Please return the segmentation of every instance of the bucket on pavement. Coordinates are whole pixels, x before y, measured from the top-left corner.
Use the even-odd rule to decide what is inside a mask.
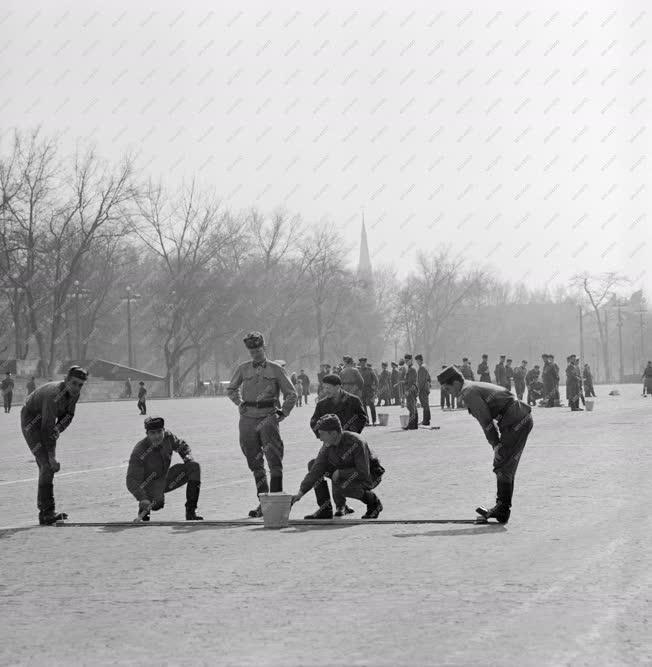
[[[586,410],[589,411],[593,411],[594,407],[594,401],[592,400],[586,399],[585,404]]]
[[[281,492],[263,493],[259,494],[259,498],[263,514],[264,528],[284,528],[288,526],[291,507],[292,495]]]
[[[386,426],[388,425],[389,415],[388,413],[378,413],[378,421],[380,426]]]
[[[408,426],[409,419],[409,415],[400,415],[400,419],[401,427],[405,428],[406,427]]]

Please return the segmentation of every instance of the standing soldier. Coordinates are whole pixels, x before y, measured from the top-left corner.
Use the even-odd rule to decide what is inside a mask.
[[[648,361],[642,375],[642,379],[644,383],[643,388],[643,396],[646,396],[646,394],[652,394],[652,361]]]
[[[420,353],[415,356],[418,365],[417,372],[417,380],[418,398],[423,410],[423,420],[422,425],[426,426],[430,425],[431,417],[429,402],[429,397],[431,386],[431,378],[428,370],[423,363],[423,357]]]
[[[401,407],[405,407],[405,381],[407,370],[404,359],[400,359],[398,367],[399,379],[398,383],[399,391],[399,395],[400,403]]]
[[[363,357],[359,359],[360,367],[360,374],[362,375],[364,384],[362,395],[362,401],[365,411],[370,412],[371,419],[367,422],[373,426],[377,426],[377,417],[375,407],[375,396],[377,392],[378,382],[378,378],[375,372],[367,363],[367,359]]]
[[[438,376],[438,381],[455,396],[463,392],[468,411],[479,422],[494,453],[493,468],[497,481],[497,492],[496,505],[489,510],[479,506],[476,510],[484,519],[495,518],[499,523],[506,524],[510,517],[515,475],[523,451],[533,424],[530,407],[517,399],[502,387],[488,383],[466,381],[457,369],[449,367]]]
[[[478,366],[477,373],[479,377],[479,381],[484,382],[491,382],[491,378],[488,363],[488,354],[482,354],[482,362]]]
[[[567,358],[566,379],[566,397],[571,411],[583,411],[579,406],[580,396],[580,389],[579,378],[577,374],[577,369],[575,363],[575,355],[571,355]]]
[[[124,389],[124,397],[128,399],[132,397],[132,387],[131,382],[129,377],[125,382]]]
[[[505,355],[500,355],[500,359],[498,364],[495,367],[494,376],[495,374],[495,384],[500,386],[505,387],[506,380],[505,361]]]
[[[465,357],[462,361],[464,361],[462,365],[459,369],[465,379],[473,381],[476,380],[470,364],[469,359]],[[457,396],[458,403],[458,407],[462,408],[465,407],[461,396]]]
[[[554,384],[552,375],[553,371],[549,356],[548,354],[542,354],[543,365],[542,372],[543,394],[544,406],[549,408],[554,406]]]
[[[139,384],[138,399],[137,406],[139,410],[141,415],[146,415],[146,404],[147,392],[144,381],[140,381]]]
[[[383,401],[385,406],[391,405],[391,378],[387,362],[382,362],[381,365],[382,370],[379,376],[378,385],[378,398],[377,407],[380,407]]]
[[[56,446],[58,437],[71,423],[75,414],[75,408],[82,388],[88,376],[87,372],[79,366],[71,366],[63,382],[48,382],[37,389],[26,398],[21,413],[21,430],[39,468],[37,502],[39,513],[39,524],[48,525],[67,518],[66,513],[56,513],[53,485],[54,474],[60,470],[60,465],[56,459]]]
[[[526,385],[526,377],[528,373],[527,364],[528,362],[526,360],[522,360],[521,365],[514,370],[513,374],[515,389],[518,400],[522,400],[525,391]]]
[[[340,375],[342,382],[343,389],[348,392],[362,398],[362,395],[364,387],[364,380],[359,370],[354,365],[352,357],[348,356],[342,357],[345,365]]]
[[[413,366],[412,354],[405,354],[404,357],[407,368],[406,372],[404,385],[406,405],[409,415],[408,425],[402,430],[414,430],[418,429],[419,420],[417,406],[418,386],[417,373]]]
[[[553,407],[561,407],[560,398],[559,386],[560,382],[560,371],[559,366],[554,360],[554,355],[548,355],[551,366],[551,373],[553,388]]]
[[[295,389],[295,393],[297,394],[297,405],[298,407],[302,406],[303,392],[303,385],[299,377],[296,373],[293,373],[290,379]]]
[[[594,390],[592,373],[589,364],[585,362],[583,373],[583,377],[585,389],[585,395],[588,397],[596,397]]]
[[[390,375],[391,389],[392,391],[393,405],[397,406],[401,404],[400,398],[399,379],[399,375],[398,364],[395,362],[391,362],[392,369]]]
[[[580,368],[580,359],[573,355],[575,357],[574,360],[575,372],[577,380],[579,391],[579,397],[584,407],[586,405],[585,400],[583,383],[582,372]]]
[[[308,398],[310,391],[310,379],[302,368],[298,377],[301,382],[301,388],[303,397],[303,401],[306,406],[308,403]]]
[[[541,398],[541,391],[538,390],[539,385],[541,384],[539,380],[540,372],[540,368],[538,364],[536,364],[533,369],[527,372],[525,377],[525,381],[528,393],[527,396],[527,402],[529,406],[536,405],[536,399]]]
[[[514,372],[512,365],[513,361],[512,359],[507,359],[505,367],[505,388],[511,392],[512,388],[512,383]]]
[[[11,372],[7,371],[5,377],[2,381],[1,386],[1,390],[3,395],[4,411],[5,413],[9,413],[11,409],[13,396],[14,382],[12,377]]]
[[[284,449],[278,424],[289,415],[297,400],[296,392],[286,373],[280,365],[266,359],[263,334],[251,331],[243,340],[251,356],[251,361],[245,362],[238,367],[227,389],[227,395],[239,409],[240,416],[239,427],[240,446],[250,470],[253,474],[256,487],[256,494],[283,491],[283,467],[282,462]],[[260,504],[248,513],[250,517],[262,517]],[[263,458],[267,460],[270,472],[270,483],[268,484]],[[280,408],[279,395],[282,391],[285,400]]]
[[[186,484],[186,520],[204,520],[196,512],[201,487],[200,466],[192,457],[190,448],[186,442],[164,428],[164,419],[160,417],[150,417],[145,420],[146,437],[135,445],[130,458],[126,478],[126,486],[139,503],[138,519],[142,521],[150,521],[150,511],[157,511],[163,508],[165,494]],[[184,462],[170,467],[172,455],[175,450]]]
[[[36,385],[35,378],[36,377],[32,376],[26,385],[26,395],[30,394],[36,389]]]

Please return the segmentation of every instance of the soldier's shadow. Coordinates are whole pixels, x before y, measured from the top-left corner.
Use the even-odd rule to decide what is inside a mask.
[[[356,524],[348,524],[343,522],[338,524],[318,525],[307,525],[303,526],[299,525],[291,525],[283,529],[277,529],[283,531],[283,534],[288,534],[308,532],[314,530],[321,531],[336,530],[344,528],[351,528]],[[263,526],[252,528],[253,532],[263,530],[270,531]]]
[[[425,532],[413,533],[394,534],[393,537],[401,538],[420,537],[442,537],[471,536],[483,534],[490,534],[503,533],[507,532],[506,526],[499,524],[490,524],[486,525],[475,526],[468,528],[438,530],[434,530]]]

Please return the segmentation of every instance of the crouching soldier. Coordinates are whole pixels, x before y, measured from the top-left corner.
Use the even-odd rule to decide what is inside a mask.
[[[137,443],[131,454],[126,479],[126,486],[139,503],[138,518],[143,521],[150,521],[150,512],[162,509],[164,505],[164,494],[186,485],[186,520],[204,520],[196,512],[200,491],[200,465],[192,459],[190,447],[185,442],[164,428],[164,419],[160,417],[150,417],[145,420],[146,437]],[[177,452],[184,462],[170,466],[173,451]]]
[[[58,437],[71,423],[75,414],[75,408],[83,386],[88,376],[87,371],[79,366],[72,366],[63,382],[48,382],[29,394],[21,411],[21,427],[23,435],[35,459],[39,469],[37,499],[37,504],[39,511],[39,524],[49,525],[68,518],[67,513],[56,513],[54,494],[54,474],[59,472],[61,466],[56,459],[56,446]]]
[[[454,396],[463,395],[468,411],[480,424],[494,452],[493,469],[497,479],[497,496],[496,505],[488,510],[481,506],[476,510],[484,519],[495,518],[500,523],[507,523],[509,519],[516,471],[529,434],[533,426],[530,406],[515,398],[513,394],[505,388],[491,383],[476,382],[465,380],[461,373],[454,367],[449,367],[436,377],[442,386],[446,387]]]
[[[323,444],[316,458],[308,463],[308,473],[300,485],[299,492],[292,498],[292,505],[302,498],[313,486],[319,507],[315,513],[304,517],[308,519],[332,519],[333,511],[329,490],[324,477],[332,479],[333,497],[337,508],[346,507],[346,498],[356,498],[367,505],[367,511],[361,518],[366,519],[376,519],[383,509],[381,501],[371,490],[379,484],[384,470],[376,459],[372,462],[372,456],[365,440],[357,434],[342,430],[339,418],[335,415],[324,415],[315,426],[319,438]],[[340,516],[344,513],[338,511],[335,516]]]

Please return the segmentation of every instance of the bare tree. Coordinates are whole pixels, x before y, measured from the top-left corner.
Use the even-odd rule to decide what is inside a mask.
[[[606,379],[609,383],[612,379],[606,328],[606,313],[604,324],[600,314],[600,307],[604,308],[613,297],[615,288],[629,282],[626,277],[614,272],[607,272],[595,275],[586,272],[572,276],[570,286],[583,291],[593,311],[599,335],[605,368]]]

